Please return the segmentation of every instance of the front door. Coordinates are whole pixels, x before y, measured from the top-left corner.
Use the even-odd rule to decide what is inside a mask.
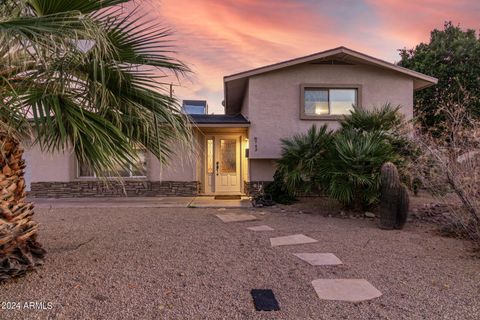
[[[215,193],[219,194],[232,193],[240,193],[240,140],[239,136],[215,136],[214,142],[215,158],[214,172],[215,178]]]

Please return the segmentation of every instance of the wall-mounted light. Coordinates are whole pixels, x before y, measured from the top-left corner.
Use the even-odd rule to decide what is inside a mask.
[[[257,141],[258,141],[257,137],[254,137],[254,150],[256,153],[258,149],[257,145]]]

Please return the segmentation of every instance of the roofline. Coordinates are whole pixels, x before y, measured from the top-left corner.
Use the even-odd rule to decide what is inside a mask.
[[[238,73],[230,75],[224,77],[224,83],[265,73],[300,64],[330,56],[335,54],[344,53],[366,61],[370,62],[388,69],[402,73],[421,80],[428,82],[432,85],[437,83],[438,79],[394,64],[347,48],[343,46],[305,56],[288,60]],[[423,87],[430,86],[428,85]]]
[[[242,122],[244,123],[209,123],[204,122],[200,123],[194,123],[196,127],[202,127],[229,128],[246,128],[250,127],[250,122],[248,123]]]

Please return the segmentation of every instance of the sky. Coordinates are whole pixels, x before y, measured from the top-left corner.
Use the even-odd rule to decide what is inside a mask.
[[[480,30],[480,0],[260,0],[146,0],[141,3],[141,10],[163,25],[172,29],[175,48],[177,53],[176,57],[185,62],[193,71],[187,78],[181,79],[179,85],[174,91],[178,99],[199,99],[208,101],[210,113],[223,113],[223,77],[235,73],[340,46],[344,46],[391,62],[397,62],[399,58],[398,48],[412,48],[420,42],[428,42],[432,29],[441,28],[446,20],[465,28]]]

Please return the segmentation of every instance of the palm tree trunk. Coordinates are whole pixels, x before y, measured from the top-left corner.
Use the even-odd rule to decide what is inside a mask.
[[[26,195],[24,173],[25,164],[23,158],[23,149],[20,148],[19,141],[4,132],[0,132],[0,282],[10,278],[22,275],[37,266],[43,264],[43,258],[46,252],[36,240],[38,224],[32,220],[33,213],[33,204],[26,201]]]

